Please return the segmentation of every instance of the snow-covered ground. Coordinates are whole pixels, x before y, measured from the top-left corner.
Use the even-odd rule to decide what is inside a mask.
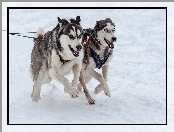
[[[107,18],[111,18],[116,26],[116,35],[118,40],[115,44],[114,53],[114,57],[110,64],[108,79],[108,83],[111,93],[111,98],[105,96],[103,92],[96,95],[93,93],[95,88],[99,83],[94,79],[87,85],[92,96],[96,101],[96,105],[89,105],[83,93],[77,99],[73,99],[66,93],[64,93],[63,85],[53,80],[49,85],[42,86],[41,99],[38,103],[32,102],[30,97],[33,83],[30,77],[30,72],[29,72],[31,52],[33,45],[32,39],[15,36],[9,36],[9,123],[12,124],[165,124],[166,122],[166,13],[165,9],[160,9],[156,10],[152,9],[130,9],[86,10],[53,9],[45,10],[23,9],[21,10],[10,10],[9,15],[9,32],[23,32],[36,31],[41,26],[46,30],[44,31],[52,30],[57,23],[57,17],[75,17],[80,14],[82,20],[81,25],[85,28],[93,28],[97,20],[101,20]],[[171,55],[174,55],[173,50],[174,46],[171,45],[174,26],[172,25],[173,15],[174,15],[171,2],[170,4],[159,4],[159,6],[168,6],[168,35],[171,39],[168,40],[168,58],[168,62],[174,60]],[[113,130],[117,128],[107,126],[103,127],[97,126],[91,127],[85,126],[85,131],[107,131],[107,129]],[[61,131],[78,130],[83,131],[82,126],[80,128],[75,126],[69,127],[64,126],[56,128],[51,131]],[[174,92],[171,88],[172,78],[172,74],[168,73],[169,84],[168,87],[168,97],[172,97],[169,95]],[[154,128],[146,127],[145,131],[154,130],[165,130],[165,126],[161,128],[156,127]],[[130,126],[128,131],[135,131],[141,130],[141,127]],[[174,70],[174,63],[168,63],[168,71],[173,72]],[[172,112],[173,108],[168,108],[169,121],[174,121],[169,117],[174,116]],[[3,102],[6,103],[6,92],[3,88]],[[6,104],[3,104],[3,113],[6,114]],[[3,39],[3,48],[5,48],[6,40]],[[118,131],[124,129],[124,126],[119,126]],[[170,101],[168,105],[173,107],[174,103]],[[6,69],[2,73],[6,79]],[[2,38],[6,37],[6,33],[3,32]],[[71,80],[73,76],[71,75],[66,76]],[[170,127],[169,132],[172,132],[174,127]],[[123,6],[123,3],[119,3],[117,6]],[[3,56],[6,55],[6,49],[3,53]],[[49,131],[52,126],[47,126]],[[107,6],[110,4],[103,4],[103,6]],[[42,131],[47,130],[40,127]],[[27,35],[33,36],[33,34],[24,34]],[[2,62],[6,62],[5,57]],[[142,3],[138,6],[144,6]],[[7,84],[4,83],[4,89]],[[150,6],[147,2],[146,6]],[[3,116],[6,122],[6,117]]]

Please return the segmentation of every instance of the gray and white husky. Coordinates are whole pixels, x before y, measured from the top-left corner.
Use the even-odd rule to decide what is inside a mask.
[[[84,51],[83,68],[82,72],[83,70],[84,81],[86,85],[93,77],[101,83],[95,88],[95,93],[97,94],[103,90],[106,95],[109,96],[110,96],[110,92],[109,88],[107,84],[107,77],[108,73],[109,63],[111,61],[113,54],[114,43],[116,40],[117,39],[115,35],[115,26],[111,19],[109,18],[104,19],[106,20],[96,21],[96,24],[94,28],[95,29],[84,29],[84,33],[82,43],[83,43]],[[94,68],[102,69],[102,75],[94,70],[96,69]],[[80,83],[78,85],[78,91],[80,91],[81,93],[82,87],[83,85]],[[90,100],[92,100],[91,98],[90,96]]]
[[[80,24],[80,16],[77,16],[76,19],[70,19],[68,20],[64,19],[60,19],[58,16],[58,23],[56,27],[51,31],[44,33],[44,29],[40,28],[39,28],[37,33],[33,41],[34,41],[34,46],[31,55],[31,64],[30,68],[33,81],[34,82],[33,89],[31,96],[32,100],[37,102],[40,98],[41,87],[43,84],[47,84],[51,82],[52,78],[53,79],[63,84],[65,88],[72,98],[74,98],[78,97],[77,84],[78,86],[79,80],[80,72],[82,68],[82,62],[84,54],[83,53],[83,47],[81,43],[82,39],[82,28]],[[64,76],[68,73],[72,70],[74,74],[74,78],[70,84],[69,80]]]

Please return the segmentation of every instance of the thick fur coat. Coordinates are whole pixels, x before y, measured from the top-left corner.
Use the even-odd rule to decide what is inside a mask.
[[[60,19],[58,16],[58,23],[56,27],[51,31],[44,33],[44,30],[41,28],[39,28],[35,37],[33,41],[34,41],[34,46],[31,55],[31,62],[30,69],[32,78],[34,83],[33,88],[32,95],[31,93],[32,100],[37,102],[40,98],[41,86],[48,83],[53,79],[63,84],[65,88],[72,98],[78,97],[78,92],[76,89],[79,80],[80,74],[81,68],[82,70],[83,50],[81,45],[82,37],[82,28],[80,24],[80,17],[78,16],[77,15],[76,19],[70,19],[68,20],[64,19]],[[71,83],[69,81],[64,75],[71,72],[72,70],[74,74],[74,77]]]
[[[113,50],[114,46],[113,42],[115,42],[117,38],[116,39],[115,32],[115,26],[111,19],[109,18],[104,19],[106,20],[97,21],[95,26],[94,29],[84,29],[83,41],[84,49],[83,69],[83,73],[85,85],[86,84],[90,82],[93,77],[101,83],[95,88],[95,93],[97,94],[103,90],[106,95],[110,97],[111,96],[109,88],[107,84],[107,77],[108,73],[109,63],[111,61],[113,54]],[[99,73],[95,71],[95,68],[102,69],[102,74]],[[82,90],[82,86],[80,82],[78,86],[78,91],[80,91]]]

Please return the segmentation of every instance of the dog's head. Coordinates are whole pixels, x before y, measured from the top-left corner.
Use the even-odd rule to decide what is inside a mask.
[[[114,47],[113,41],[114,42],[115,42],[117,38],[116,39],[115,32],[115,26],[111,19],[110,18],[106,18],[105,20],[96,21],[96,24],[94,28],[94,32],[97,37],[102,44],[102,46],[105,46],[103,47],[109,46],[109,48],[113,49]]]
[[[58,16],[58,20],[61,31],[59,34],[59,40],[61,44],[61,45],[66,53],[67,54],[72,55],[72,54],[76,57],[78,57],[80,52],[82,52],[82,47],[81,43],[82,39],[82,27],[80,25],[80,16],[77,16],[76,19],[72,19],[68,20],[64,19],[60,19]]]

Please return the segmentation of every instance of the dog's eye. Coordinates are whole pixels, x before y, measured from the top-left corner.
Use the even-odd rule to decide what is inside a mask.
[[[108,32],[108,29],[104,29],[105,32]]]
[[[112,32],[115,32],[115,28],[114,29],[113,27]]]
[[[69,35],[70,40],[71,39],[74,39],[73,35]]]

